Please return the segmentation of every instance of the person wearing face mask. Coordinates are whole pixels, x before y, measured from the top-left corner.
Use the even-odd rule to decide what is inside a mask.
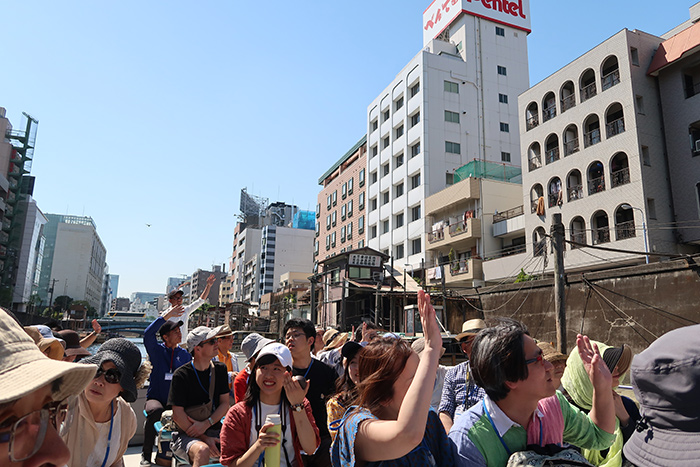
[[[0,466],[47,467],[66,465],[70,458],[70,451],[59,435],[70,427],[70,410],[75,403],[75,398],[91,381],[96,369],[95,365],[84,365],[52,360],[45,356],[21,326],[4,310],[0,308]]]
[[[95,364],[98,368],[94,378],[79,397],[73,425],[63,438],[72,453],[68,467],[93,467],[122,466],[128,443],[136,431],[136,416],[129,403],[136,401],[138,388],[143,386],[149,375],[151,367],[147,361],[142,363],[141,353],[134,343],[122,338],[115,338],[107,341],[100,347],[95,355],[81,360],[80,364]]]

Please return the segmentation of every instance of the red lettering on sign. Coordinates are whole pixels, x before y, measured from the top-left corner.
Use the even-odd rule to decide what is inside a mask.
[[[526,19],[522,3],[523,0],[512,1],[508,0],[480,0],[481,3],[486,9],[502,12],[512,16],[519,17]],[[433,28],[442,18],[443,10],[446,14],[450,11],[450,7],[455,5],[461,0],[445,0],[442,4],[438,6],[437,10],[426,22],[424,29],[427,30]],[[464,0],[469,3],[472,3],[472,0]],[[479,0],[475,0],[473,1],[478,2]]]

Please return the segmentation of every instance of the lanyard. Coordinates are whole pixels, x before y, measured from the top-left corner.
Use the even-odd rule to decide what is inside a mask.
[[[483,407],[488,419],[492,426],[501,443],[505,449],[509,457],[512,453],[511,450],[510,450],[501,436],[493,421],[491,416],[489,413],[485,403],[485,400],[482,400]]]
[[[107,461],[109,456],[110,450],[111,439],[113,426],[113,421],[114,417],[113,410],[114,401],[112,399],[110,406],[110,426],[109,430],[107,447],[104,459],[101,467],[105,467]]]
[[[292,467],[291,466],[285,444],[286,440],[285,434],[287,429],[284,416],[286,412],[283,408],[283,402],[281,399],[278,411],[281,418],[281,432],[280,447],[283,452],[288,467]],[[256,431],[259,433],[262,426],[261,416],[256,409],[260,404],[260,400],[253,407],[253,418],[255,421]],[[265,451],[264,449],[255,464],[259,467],[263,466]]]
[[[312,358],[308,368],[307,369],[304,375],[304,378],[306,381],[307,377],[307,376],[313,364],[314,360],[313,358]]]
[[[195,368],[194,363],[192,360],[191,364],[196,376],[198,382],[203,391],[207,394],[207,399],[209,399],[208,394],[209,396],[209,391],[206,389],[204,387],[199,378],[197,369]]]

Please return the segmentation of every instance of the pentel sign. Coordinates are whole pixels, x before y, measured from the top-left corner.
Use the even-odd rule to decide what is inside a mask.
[[[432,4],[425,10],[423,16],[424,44],[435,38],[455,19],[462,13],[474,16],[530,32],[529,0],[434,0]]]

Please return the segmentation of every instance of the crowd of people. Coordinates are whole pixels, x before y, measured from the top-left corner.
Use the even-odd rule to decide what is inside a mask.
[[[122,466],[125,451],[138,426],[131,404],[148,379],[141,465],[152,465],[157,422],[163,420],[172,434],[171,455],[195,467],[210,465],[254,467],[265,465],[266,452],[277,449],[280,466],[473,466],[582,465],[613,467],[698,465],[700,438],[698,404],[700,372],[700,324],[668,332],[635,357],[625,342],[614,346],[578,335],[575,348],[566,356],[549,343],[536,341],[522,323],[511,319],[467,320],[456,338],[466,361],[450,368],[439,363],[446,349],[429,295],[420,290],[417,297],[423,336],[410,343],[367,322],[347,332],[316,327],[311,321],[295,317],[284,324],[282,343],[252,332],[240,343],[245,363],[240,369],[237,356],[231,352],[234,332],[227,326],[186,328],[192,308],[182,306],[181,293],[170,294],[170,308],[147,327],[144,336],[145,356],[133,342],[119,337],[106,340],[92,356],[87,349],[100,331],[96,321],[91,335],[81,339],[77,332],[52,330],[49,326],[21,327],[8,312],[0,311],[0,466]],[[615,390],[628,373],[637,402]]]

